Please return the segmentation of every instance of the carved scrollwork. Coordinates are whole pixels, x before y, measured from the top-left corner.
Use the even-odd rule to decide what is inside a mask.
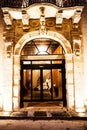
[[[55,19],[46,19],[46,25],[47,27],[51,27],[55,26]]]
[[[30,20],[30,25],[29,23],[30,27],[36,28],[34,27],[39,27],[40,25],[40,24],[39,20]]]

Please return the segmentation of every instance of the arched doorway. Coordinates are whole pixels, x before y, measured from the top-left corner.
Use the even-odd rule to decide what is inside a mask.
[[[14,110],[20,108],[20,104],[21,98],[22,97],[20,92],[21,90],[20,79],[21,81],[20,72],[21,68],[20,64],[21,56],[21,52],[23,48],[26,44],[27,43],[33,40],[38,38],[41,39],[39,38],[47,39],[51,39],[55,41],[60,44],[64,51],[65,60],[62,60],[66,62],[65,63],[63,62],[64,67],[63,68],[66,68],[66,75],[65,76],[65,72],[64,73],[65,77],[64,76],[62,76],[68,80],[66,80],[66,91],[68,92],[63,93],[63,97],[65,93],[66,101],[67,99],[67,104],[68,108],[72,108],[74,105],[74,99],[73,94],[74,96],[73,83],[73,70],[72,72],[73,68],[72,67],[70,68],[71,67],[65,67],[71,65],[69,66],[73,66],[72,53],[72,51],[70,43],[60,34],[52,31],[48,31],[47,34],[43,35],[40,35],[38,31],[33,32],[29,33],[28,33],[21,38],[18,42],[15,47],[14,54],[14,90],[16,90],[16,91],[13,91],[13,92],[15,96],[14,98],[13,96],[13,101],[14,107],[13,105]],[[34,69],[32,67],[32,71],[33,71],[36,69],[36,72],[39,68],[39,74],[41,78],[41,82],[43,79],[43,74],[45,70],[43,68],[41,72],[39,67],[38,69],[38,65],[37,64],[37,68]],[[44,87],[43,89],[43,84],[42,82],[40,89],[41,89],[39,96],[40,94],[40,100],[44,98],[43,95],[44,95],[43,91]],[[52,63],[54,59],[51,54],[50,56],[48,55],[50,57],[45,59],[44,58],[44,56],[43,59],[46,60],[48,61],[49,58],[50,63],[51,61]],[[48,68],[44,68],[46,69],[50,70],[50,73],[52,73],[52,68],[49,67],[49,69]],[[69,86],[71,90],[72,88],[71,94],[69,90],[68,90]],[[62,71],[65,71],[65,70],[64,70],[61,68],[57,68],[57,69],[61,69]],[[68,70],[71,69],[70,73],[68,73]],[[52,97],[53,95],[51,94],[50,98],[53,99]],[[54,69],[56,69],[55,66],[54,64],[53,70]],[[39,59],[42,58],[40,55],[39,58]],[[70,81],[67,79],[72,78],[70,80]],[[24,64],[29,64],[25,62]],[[31,96],[32,94],[34,92],[31,92]],[[14,93],[17,91],[17,93],[17,94]],[[31,59],[32,61],[34,60],[32,59]],[[48,63],[47,66],[49,66]],[[23,66],[24,67],[27,65]],[[52,78],[51,81],[52,83]],[[59,60],[58,58],[57,60]],[[46,67],[45,65],[44,67]],[[30,72],[32,73],[34,72]],[[41,96],[42,94],[42,98]],[[23,62],[22,63],[23,65]],[[62,64],[61,65],[62,67]],[[22,72],[23,74],[23,71]],[[66,103],[65,104],[66,106]],[[22,105],[23,107],[23,104]]]
[[[42,102],[44,103],[44,102],[48,104],[49,106],[49,103],[66,106],[66,93],[65,68],[65,59],[64,54],[65,54],[64,50],[60,44],[58,42],[51,39],[41,38],[37,38],[39,39],[34,39],[25,44],[21,52],[21,82],[20,101],[21,107],[29,106],[34,103],[36,103],[38,104]]]

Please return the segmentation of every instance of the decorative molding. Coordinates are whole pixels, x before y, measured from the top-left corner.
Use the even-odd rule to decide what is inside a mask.
[[[5,43],[6,47],[7,51],[6,49],[7,57],[7,58],[11,58],[13,45],[12,44],[14,43],[10,42],[6,42],[6,45]]]
[[[41,24],[40,30],[40,34],[44,34],[42,35],[46,34],[45,21],[45,17],[44,10],[45,12],[45,7],[40,7],[41,14],[40,17],[40,26]]]
[[[32,28],[39,27],[40,25],[40,21],[38,19],[32,20],[34,19],[30,19],[29,26]]]
[[[49,27],[54,27],[55,25],[55,19],[51,19],[53,18],[49,19],[46,19],[46,26]]]
[[[80,56],[81,50],[81,39],[73,39],[73,50],[76,56]]]

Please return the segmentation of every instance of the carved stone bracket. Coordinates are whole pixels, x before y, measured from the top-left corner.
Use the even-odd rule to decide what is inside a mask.
[[[62,10],[58,11],[56,15],[56,27],[62,27],[62,21],[63,21]],[[59,25],[59,26],[58,26]],[[60,26],[61,25],[61,26]]]
[[[77,9],[74,14],[73,19],[73,23],[75,24],[79,23],[79,22],[81,18],[82,9]]]
[[[29,16],[25,10],[22,10],[22,17],[23,29],[28,29],[29,28],[28,24],[29,26]]]
[[[4,11],[3,13],[4,17],[4,22],[5,20],[6,25],[10,25],[11,27],[12,23],[12,20],[10,15],[8,11]]]

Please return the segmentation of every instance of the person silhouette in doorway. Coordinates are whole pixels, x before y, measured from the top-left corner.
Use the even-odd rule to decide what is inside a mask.
[[[56,84],[53,85],[55,94],[56,98],[58,95],[58,86],[57,88]]]

